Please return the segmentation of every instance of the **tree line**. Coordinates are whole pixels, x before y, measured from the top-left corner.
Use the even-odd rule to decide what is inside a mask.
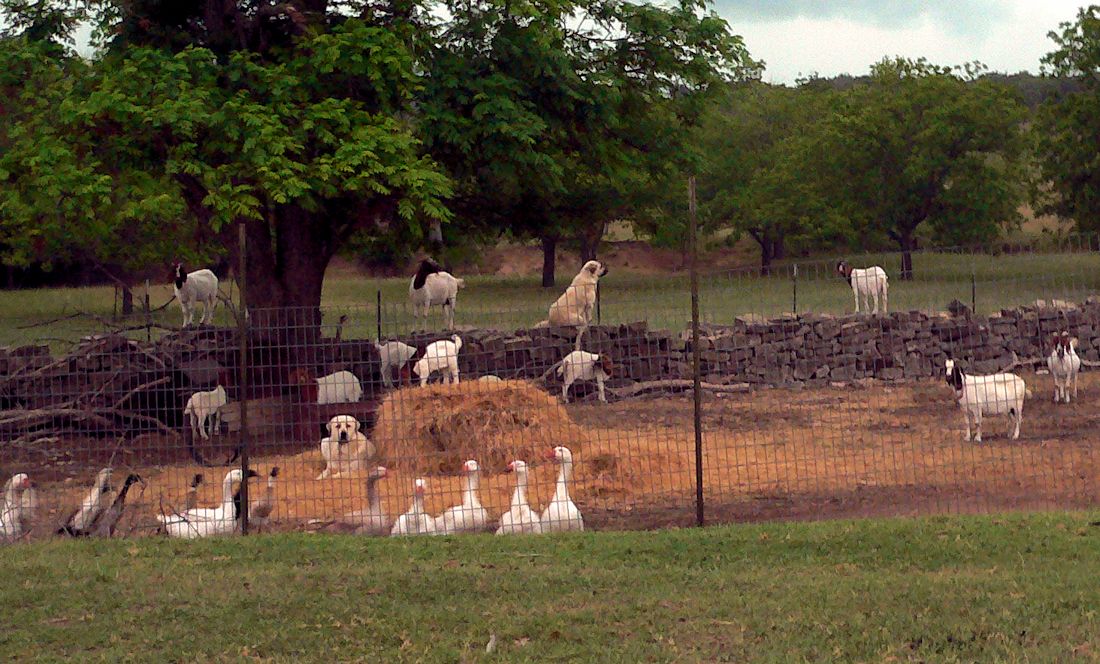
[[[1073,220],[1081,231],[1097,229],[1100,187],[1094,156],[1100,135],[1100,7],[1090,6],[1050,34],[1054,49],[1042,60],[1047,77],[992,75],[976,64],[945,68],[923,60],[883,59],[865,77],[807,78],[792,86],[770,85],[735,30],[699,0],[657,5],[616,0],[203,0],[185,4],[156,0],[0,0],[4,13],[0,50],[0,246],[6,265],[42,267],[71,260],[93,265],[125,286],[150,265],[235,259],[237,227],[246,227],[250,304],[317,309],[325,267],[341,251],[395,259],[419,247],[476,246],[507,236],[539,241],[544,251],[544,285],[552,285],[557,251],[562,242],[576,243],[585,259],[594,257],[609,223],[627,219],[656,243],[683,244],[686,230],[685,180],[697,175],[702,228],[751,238],[760,246],[762,270],[792,252],[825,247],[895,247],[906,252],[902,277],[912,274],[909,253],[918,247],[987,241],[1019,223],[1021,203]],[[80,24],[94,25],[95,56],[79,58],[72,45]]]

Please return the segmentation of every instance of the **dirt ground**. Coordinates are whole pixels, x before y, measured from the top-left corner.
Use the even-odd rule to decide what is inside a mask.
[[[1049,376],[1023,375],[1034,394],[1025,404],[1020,441],[1007,439],[1008,418],[987,418],[981,444],[963,441],[963,419],[946,384],[931,381],[891,386],[882,384],[816,389],[780,389],[707,397],[704,404],[703,477],[708,522],[747,521],[1081,507],[1097,503],[1098,467],[1092,444],[1098,439],[1100,374],[1081,374],[1079,402],[1054,405]],[[571,493],[591,528],[649,528],[691,525],[695,516],[695,458],[690,395],[678,395],[602,404],[589,401],[568,406],[569,415],[589,436],[574,452],[577,466]],[[323,465],[317,449],[294,453],[277,447],[253,453],[253,465],[264,477],[274,464],[282,469],[276,489],[275,529],[317,529],[365,503],[362,476],[315,480]],[[199,504],[216,505],[227,466],[202,468],[188,462],[127,465],[138,453],[123,448],[115,457],[116,468],[131,468],[143,476],[124,532],[149,533],[157,511],[182,504],[187,481],[197,472],[205,473]],[[36,534],[49,533],[79,501],[102,459],[64,455],[53,460],[23,453],[0,461],[4,473],[26,470],[38,481],[41,512]],[[492,515],[507,509],[515,478],[506,472],[482,477],[479,496]],[[394,517],[408,509],[413,476],[395,471],[379,484],[386,510]],[[427,509],[433,514],[461,501],[461,478],[447,476],[428,476]],[[527,459],[532,467],[530,501],[536,508],[545,505],[554,491],[556,468],[551,461]],[[263,480],[252,480],[253,498],[262,492]]]

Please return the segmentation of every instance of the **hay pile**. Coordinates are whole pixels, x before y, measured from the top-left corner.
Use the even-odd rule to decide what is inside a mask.
[[[373,436],[383,464],[425,475],[458,474],[465,459],[477,459],[484,472],[502,473],[512,459],[537,460],[552,446],[565,445],[575,452],[582,451],[589,441],[586,433],[572,421],[563,406],[553,397],[527,381],[471,381],[458,384],[441,384],[400,389],[389,394],[379,408]]]

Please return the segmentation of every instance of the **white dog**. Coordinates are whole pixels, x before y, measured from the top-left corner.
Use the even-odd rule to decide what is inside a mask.
[[[557,370],[558,376],[563,376],[562,397],[564,401],[568,403],[568,389],[575,381],[580,380],[584,381],[593,380],[597,382],[600,401],[606,403],[604,382],[613,375],[614,366],[609,357],[585,351],[575,350],[565,356]]]
[[[331,477],[336,477],[343,473],[364,469],[368,460],[375,455],[375,448],[367,436],[359,431],[360,424],[355,417],[348,415],[337,415],[328,422],[327,427],[330,435],[322,439],[320,445],[322,454],[327,466],[317,478],[319,480]]]
[[[597,261],[593,260],[585,263],[566,290],[550,307],[548,320],[539,325],[566,326],[568,325],[586,327],[590,324],[596,300],[596,290],[599,278],[609,273],[607,268]]]
[[[459,370],[457,356],[463,345],[462,339],[458,335],[454,335],[449,339],[439,340],[428,345],[425,350],[423,356],[412,365],[412,372],[418,376],[422,387],[426,385],[431,374],[437,371],[444,371],[443,383],[459,383]]]

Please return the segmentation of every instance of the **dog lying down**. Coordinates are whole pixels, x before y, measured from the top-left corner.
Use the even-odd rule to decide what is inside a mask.
[[[326,464],[324,469],[317,479],[319,480],[339,476],[344,473],[366,469],[370,459],[375,456],[375,446],[360,430],[360,424],[356,418],[350,415],[337,415],[330,419],[327,425],[329,436],[322,439],[320,443],[321,452]]]

